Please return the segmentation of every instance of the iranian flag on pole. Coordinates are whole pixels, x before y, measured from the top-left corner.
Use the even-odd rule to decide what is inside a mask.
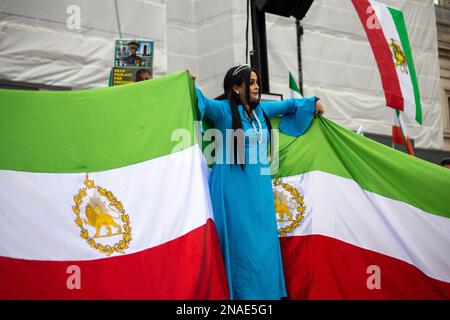
[[[386,99],[386,105],[393,108],[405,112],[409,118],[422,124],[422,113],[419,88],[410,44],[402,11],[371,0],[352,0],[354,6],[364,28],[371,46],[380,72]]]
[[[208,169],[193,136],[193,88],[187,73],[183,72],[154,80],[111,88],[66,92],[30,92],[0,89],[0,299],[223,299],[229,296],[223,264],[212,215],[208,185]],[[180,136],[189,137],[180,145]]]
[[[450,299],[450,211],[450,170],[397,151],[345,129],[320,116],[305,134],[298,138],[280,135],[279,170],[273,178],[274,194],[288,295],[290,299]]]
[[[406,144],[409,154],[414,155],[413,149],[408,136],[406,134],[406,126],[400,127],[399,122],[403,121],[402,116],[399,111],[405,113],[407,117],[422,124],[422,113],[419,88],[410,44],[402,11],[375,1],[369,0],[352,0],[354,6],[363,25],[372,48],[380,72],[386,99],[386,105],[395,109],[394,114],[394,120],[392,128],[392,144]]]

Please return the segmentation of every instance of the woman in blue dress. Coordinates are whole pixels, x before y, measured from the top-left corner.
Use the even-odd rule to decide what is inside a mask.
[[[274,300],[287,296],[277,227],[268,153],[271,125],[269,119],[273,117],[282,116],[279,127],[282,132],[295,136],[303,134],[318,113],[323,113],[324,107],[316,97],[305,99],[292,99],[276,102],[261,102],[258,71],[247,65],[230,68],[224,79],[224,100],[214,100],[206,97],[196,88],[198,106],[201,116],[209,118],[224,139],[215,138],[215,161],[213,165],[209,182],[214,218],[220,242],[227,275],[231,299]]]

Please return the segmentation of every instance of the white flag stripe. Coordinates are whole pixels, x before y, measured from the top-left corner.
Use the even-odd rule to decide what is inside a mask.
[[[122,168],[88,174],[96,184],[111,191],[122,203],[130,219],[132,230],[132,240],[126,253],[138,252],[164,243],[179,237],[206,223],[207,219],[212,217],[208,187],[209,170],[204,161],[199,147],[196,145],[183,151]],[[80,236],[80,228],[74,223],[75,215],[72,210],[73,197],[83,185],[85,174],[32,173],[0,170],[0,252],[0,256],[25,259],[62,261],[69,260],[88,260],[106,258],[104,254],[90,247]]]
[[[290,236],[318,234],[330,237],[407,262],[415,266],[430,277],[450,283],[450,219],[425,212],[411,205],[376,194],[362,189],[355,181],[320,171],[313,171],[298,176],[284,177],[283,182],[299,187],[300,192],[304,195],[306,208],[304,221]]]

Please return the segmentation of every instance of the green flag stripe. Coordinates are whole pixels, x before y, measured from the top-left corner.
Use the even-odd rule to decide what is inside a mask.
[[[406,27],[402,11],[400,11],[390,7],[388,9],[392,16],[401,41],[402,47],[404,51],[407,58],[410,77],[412,82],[414,92],[414,96],[416,107],[416,116],[415,118],[418,123],[422,124],[422,114],[421,105],[420,94],[416,72],[411,48]]]
[[[289,71],[289,88],[299,93],[300,93],[299,87],[298,86],[292,74]]]
[[[430,213],[445,217],[450,218],[450,198],[447,193],[450,188],[450,170],[438,166],[395,150],[352,132],[320,116],[314,122],[308,131],[303,136],[296,138],[280,134],[279,170],[273,177],[292,176],[307,172],[318,170],[354,180],[364,189],[392,199],[404,202]],[[272,122],[275,128],[279,120],[274,118]]]
[[[175,129],[185,128],[192,138],[187,142],[185,147],[193,145],[193,119],[192,104],[193,84],[191,79],[185,71],[153,80],[109,88],[62,92],[38,92],[14,90],[0,90],[0,169],[33,172],[71,173],[101,171],[126,166],[169,154],[180,141],[172,141],[171,136]]]

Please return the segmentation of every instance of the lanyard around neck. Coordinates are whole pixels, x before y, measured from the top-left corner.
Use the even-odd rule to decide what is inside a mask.
[[[261,144],[262,142],[262,126],[254,110],[252,110],[252,113],[254,117],[257,122],[259,129],[259,131],[256,127],[253,120],[249,117],[246,111],[244,110],[244,113],[252,125],[257,137],[258,144]],[[245,109],[245,107],[243,108]]]

